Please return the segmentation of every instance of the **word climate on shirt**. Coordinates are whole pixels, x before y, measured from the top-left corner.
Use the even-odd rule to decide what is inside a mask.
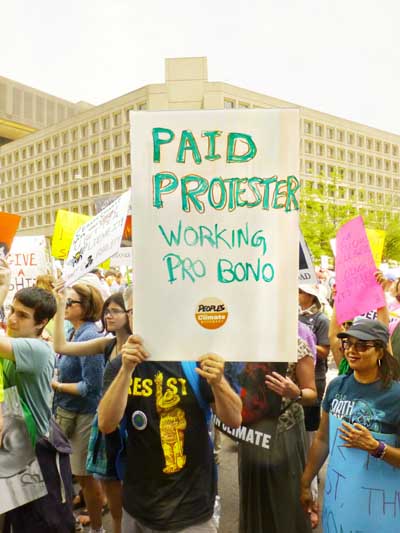
[[[257,176],[239,177],[205,177],[192,173],[179,178],[172,171],[161,171],[152,176],[153,196],[153,206],[158,209],[163,208],[166,197],[180,191],[182,210],[186,212],[196,211],[203,214],[207,207],[217,210],[227,209],[232,212],[238,208],[249,208],[260,207],[265,210],[274,209],[283,209],[288,212],[299,209],[296,194],[300,187],[299,180],[294,176],[289,176],[284,179],[280,179],[276,176],[268,177]],[[176,163],[186,164],[186,154],[190,153],[195,164],[200,165],[203,160],[210,161],[216,161],[221,159],[221,154],[217,153],[218,139],[224,133],[219,130],[203,131],[200,136],[208,140],[208,149],[206,155],[202,158],[197,141],[190,130],[182,130],[177,152]],[[226,147],[226,164],[244,163],[254,159],[257,153],[257,147],[251,135],[244,133],[231,132],[227,134]],[[158,127],[152,129],[153,145],[153,163],[161,163],[161,154],[163,146],[172,142],[176,135],[171,129]],[[238,153],[239,144],[246,147],[247,151],[243,153]]]

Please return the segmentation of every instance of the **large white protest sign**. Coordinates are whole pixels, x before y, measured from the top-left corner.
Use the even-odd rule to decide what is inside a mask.
[[[298,220],[298,130],[299,118],[297,110],[154,112],[132,113],[132,142],[133,212],[135,219],[133,230],[134,300],[135,328],[142,336],[153,358],[168,360],[195,359],[205,353],[214,352],[231,361],[287,361],[296,359],[297,348]]]
[[[75,234],[67,259],[64,265],[64,271],[63,276],[67,285],[71,285],[86,273],[119,251],[126,218],[130,196],[129,190],[106,207],[92,219],[78,229]]]
[[[33,286],[38,275],[48,273],[52,268],[48,259],[46,244],[46,240],[44,236],[16,236],[13,241],[10,252],[6,258],[11,270],[11,281],[7,298],[5,304],[6,308],[10,305],[15,293],[20,289]]]

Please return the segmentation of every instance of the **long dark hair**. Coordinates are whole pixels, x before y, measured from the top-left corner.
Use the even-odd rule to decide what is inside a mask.
[[[101,320],[103,327],[102,331],[107,331],[106,321],[105,318],[105,314],[108,308],[111,303],[115,303],[117,305],[126,312],[123,296],[121,292],[115,292],[106,299],[103,305],[101,316]],[[126,333],[131,334],[132,332],[129,323],[128,317],[126,314],[126,322],[124,326]],[[113,333],[115,332],[110,332]]]
[[[400,365],[394,356],[390,353],[385,344],[379,341],[375,341],[375,347],[382,350],[382,356],[380,359],[381,364],[378,367],[379,374],[382,381],[382,387],[387,388],[391,386],[392,381],[396,381],[400,380]]]

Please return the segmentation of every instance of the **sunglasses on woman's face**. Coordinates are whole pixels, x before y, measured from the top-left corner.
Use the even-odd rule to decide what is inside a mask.
[[[66,307],[69,307],[73,305],[74,304],[81,304],[81,301],[75,300],[74,300],[71,298],[67,298],[66,301]]]
[[[342,340],[342,346],[343,350],[350,350],[352,347],[356,352],[361,353],[363,353],[367,351],[367,350],[376,346],[375,343],[371,342],[361,341],[357,341],[353,342],[347,339],[346,340]]]

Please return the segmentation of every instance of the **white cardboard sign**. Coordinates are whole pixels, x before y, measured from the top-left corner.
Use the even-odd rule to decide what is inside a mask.
[[[299,233],[300,240],[299,245],[299,284],[317,284],[317,280],[314,266],[312,260],[310,251],[307,244],[301,231]]]
[[[236,110],[231,111],[153,112],[132,113],[132,168],[134,225],[133,230],[134,314],[135,330],[141,335],[153,359],[173,360],[196,359],[203,354],[212,352],[232,361],[295,361],[297,356],[298,216],[298,144],[298,110]]]
[[[11,279],[9,291],[5,303],[6,309],[10,305],[16,292],[22,288],[31,287],[35,284],[37,275],[45,274],[52,270],[47,256],[46,245],[46,240],[44,236],[16,236],[13,241],[10,251],[7,257],[7,261],[10,267],[11,273]]]
[[[70,286],[81,277],[119,251],[130,198],[130,193],[127,191],[76,231],[67,259],[64,265],[64,272],[63,276],[67,286]]]

